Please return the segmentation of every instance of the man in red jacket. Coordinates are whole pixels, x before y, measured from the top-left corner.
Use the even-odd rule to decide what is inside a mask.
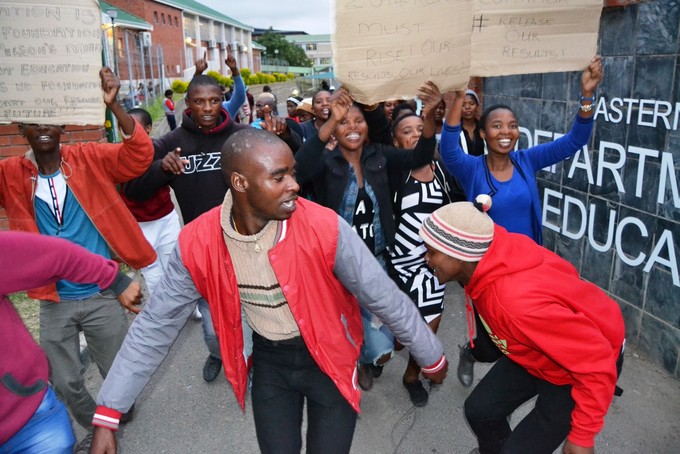
[[[474,310],[468,302],[468,320],[473,320],[476,311],[490,337],[504,355],[479,383],[465,402],[466,417],[479,442],[479,453],[551,453],[567,438],[563,451],[570,454],[594,452],[594,438],[601,428],[613,396],[623,357],[624,325],[619,306],[595,285],[581,280],[571,264],[522,235],[510,233],[494,223],[485,212],[491,205],[491,198],[485,195],[478,197],[475,203],[459,202],[440,208],[427,218],[420,231],[428,251],[424,257],[440,282],[456,281],[465,286],[466,301],[474,301]],[[536,395],[538,399],[534,408],[512,431],[506,419],[515,409]]]
[[[99,393],[92,453],[113,453],[116,449],[114,434],[122,413],[128,410],[163,359],[201,296],[209,303],[225,373],[241,406],[245,405],[248,371],[243,352],[242,309],[253,332],[252,379],[253,414],[260,451],[266,454],[300,452],[303,408],[306,400],[308,426],[306,441],[307,452],[330,453],[349,453],[362,394],[357,384],[356,370],[363,334],[359,305],[375,313],[413,354],[426,377],[439,384],[444,379],[448,366],[441,343],[424,322],[413,303],[384,272],[375,258],[346,222],[334,212],[297,196],[299,186],[295,179],[295,160],[289,147],[276,135],[249,127],[230,136],[222,147],[223,174],[229,185],[223,204],[201,215],[184,228],[168,268],[158,288],[135,321]]]

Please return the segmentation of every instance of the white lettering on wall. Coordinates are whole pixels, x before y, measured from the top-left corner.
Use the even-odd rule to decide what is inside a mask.
[[[680,101],[673,104],[667,101],[650,99],[620,98],[616,97],[609,98],[602,97],[597,100],[597,104],[595,110],[595,119],[617,124],[625,120],[626,126],[635,123],[636,125],[654,128],[663,126],[667,130],[677,130],[680,118]]]

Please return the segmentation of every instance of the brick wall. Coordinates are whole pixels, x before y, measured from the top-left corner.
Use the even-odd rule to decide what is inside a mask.
[[[182,30],[182,11],[150,0],[111,0],[107,2],[144,20],[153,26],[152,37],[152,46],[154,46],[154,63],[156,58],[155,49],[157,45],[162,45],[166,77],[171,78],[181,77],[182,60],[184,53],[184,38]],[[124,55],[118,62],[121,79],[127,79],[127,61]],[[147,66],[146,73],[148,79],[150,76],[150,70]],[[153,70],[156,78],[158,77],[156,66]],[[135,47],[134,40],[129,45]],[[180,65],[180,71],[177,71],[177,65]],[[137,78],[137,74],[133,74],[133,78]],[[148,61],[148,54],[145,59]]]
[[[8,125],[0,125],[0,160],[15,156],[21,156],[29,149],[29,145],[24,138],[20,136],[18,129],[18,125],[14,124]],[[78,142],[93,141],[106,142],[106,129],[102,126],[67,126],[65,132],[61,138],[61,143],[65,144]],[[4,209],[0,208],[0,230],[7,230],[8,224]]]

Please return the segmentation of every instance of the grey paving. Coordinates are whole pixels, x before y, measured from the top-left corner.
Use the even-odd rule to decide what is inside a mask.
[[[222,373],[214,383],[206,383],[202,377],[202,368],[207,352],[203,344],[200,323],[189,320],[168,356],[138,400],[135,419],[119,432],[120,453],[258,453],[250,402],[242,412],[229,386]],[[446,307],[439,335],[445,345],[452,364],[449,377],[444,384],[432,390],[429,404],[423,408],[413,408],[401,383],[401,377],[408,358],[404,352],[398,353],[389,363],[371,391],[364,393],[352,450],[353,454],[390,453],[468,453],[475,445],[475,439],[464,421],[461,405],[471,390],[462,387],[455,376],[458,345],[464,341],[466,331],[462,292],[457,286],[451,285],[447,294]],[[680,445],[680,383],[629,350],[626,355],[623,374],[619,383],[624,389],[624,396],[615,399],[596,445],[597,453],[677,453]],[[91,366],[88,372],[88,383],[95,389],[99,387],[96,370]],[[527,411],[527,405],[513,415],[512,422],[516,424]],[[475,383],[489,367],[477,365]],[[78,427],[78,438],[84,434]]]

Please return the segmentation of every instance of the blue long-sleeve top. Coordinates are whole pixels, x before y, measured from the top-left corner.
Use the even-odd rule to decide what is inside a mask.
[[[495,223],[505,227],[508,231],[527,235],[539,244],[542,244],[541,218],[541,205],[536,180],[536,173],[539,169],[550,166],[571,157],[589,141],[593,125],[593,118],[584,119],[577,115],[570,132],[554,141],[537,145],[528,149],[519,150],[511,153],[510,158],[515,170],[510,180],[503,182],[498,181],[489,170],[485,156],[473,156],[465,154],[460,145],[460,138],[461,125],[452,126],[444,123],[442,131],[440,149],[442,160],[449,171],[462,185],[468,200],[472,202],[479,193],[492,195],[493,201],[489,214]]]
[[[237,117],[238,110],[242,106],[245,101],[246,97],[246,92],[245,85],[242,78],[240,74],[233,77],[234,85],[234,91],[231,98],[227,101],[223,101],[222,106],[229,114],[232,120]]]

